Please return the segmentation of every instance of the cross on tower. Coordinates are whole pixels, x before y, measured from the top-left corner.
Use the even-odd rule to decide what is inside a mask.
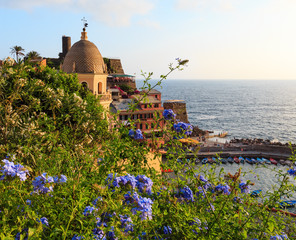
[[[84,25],[83,30],[85,33],[86,27],[88,27],[88,24],[86,19],[85,18],[84,16],[83,19],[80,20],[83,22],[83,27]]]

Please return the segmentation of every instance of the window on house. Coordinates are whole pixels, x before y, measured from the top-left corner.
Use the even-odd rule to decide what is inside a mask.
[[[157,108],[159,107],[159,104],[156,104],[154,105],[156,109]]]
[[[143,128],[142,124],[140,124],[139,127],[141,130]]]
[[[149,129],[149,125],[150,124],[146,123],[146,129]]]

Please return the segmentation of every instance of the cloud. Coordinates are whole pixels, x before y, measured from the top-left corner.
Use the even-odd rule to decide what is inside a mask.
[[[159,23],[159,22],[154,21],[147,19],[143,19],[145,20],[139,21],[139,25],[150,28],[159,30],[160,28],[161,30],[161,27]]]
[[[146,15],[152,10],[154,6],[151,0],[41,0],[43,1],[37,0],[0,0],[0,4],[2,7],[18,9],[23,9],[28,11],[33,10],[38,7],[46,7],[62,9],[66,9],[76,11],[84,11],[90,14],[93,18],[97,20],[105,23],[112,26],[128,26],[130,23],[132,18],[137,15]]]
[[[227,11],[235,9],[234,5],[241,0],[176,0],[176,4],[175,5],[177,9],[182,10],[187,10],[202,9],[206,8],[214,10],[225,11]]]

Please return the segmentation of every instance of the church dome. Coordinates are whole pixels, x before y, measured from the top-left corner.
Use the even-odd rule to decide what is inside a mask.
[[[100,73],[98,74],[106,73],[106,69],[104,61],[101,54],[95,44],[87,40],[87,37],[83,36],[81,40],[75,43],[70,49],[66,55],[64,60],[63,67],[63,71],[70,73]],[[86,32],[83,33],[86,35]]]

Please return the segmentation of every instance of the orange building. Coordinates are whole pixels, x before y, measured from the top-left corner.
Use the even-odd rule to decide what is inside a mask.
[[[127,98],[121,98],[113,99],[111,106],[111,110],[115,113],[119,113],[119,121],[126,125],[129,125],[131,121],[134,121],[135,128],[140,130],[148,136],[149,136],[149,133],[154,132],[161,131],[164,126],[164,120],[157,120],[157,116],[162,119],[162,113],[164,109],[161,104],[161,92],[154,89],[149,92],[143,91],[138,94],[131,95]],[[130,111],[130,104],[137,104],[135,112]],[[146,98],[143,94],[147,94]]]

